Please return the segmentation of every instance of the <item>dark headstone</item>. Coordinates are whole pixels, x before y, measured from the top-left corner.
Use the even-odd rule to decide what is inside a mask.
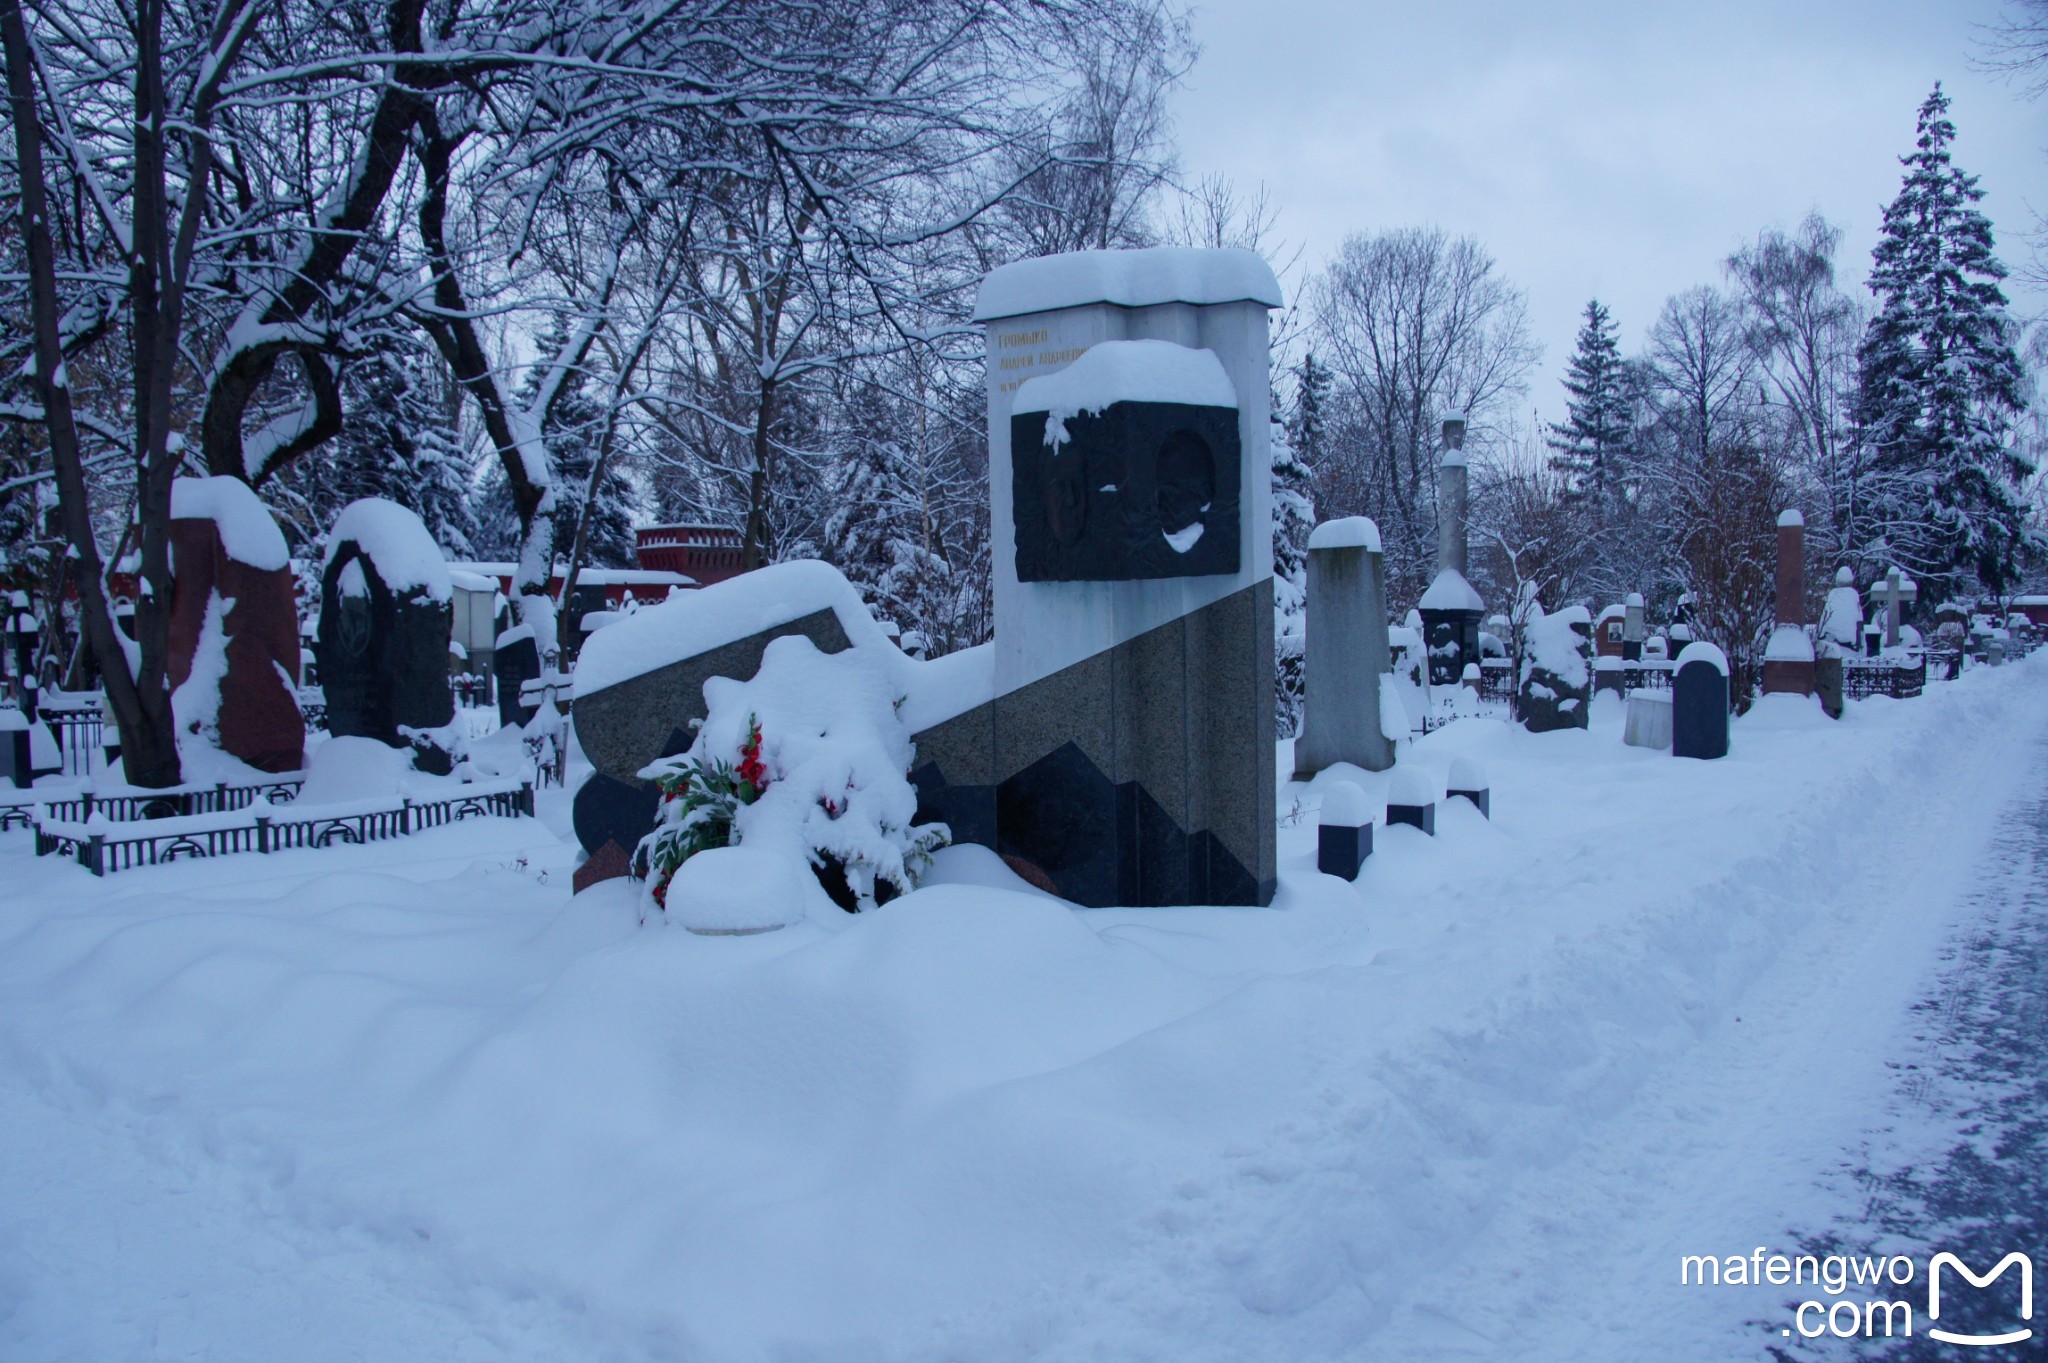
[[[1517,706],[1524,728],[1533,733],[1588,727],[1594,674],[1590,616],[1582,607],[1570,607],[1532,622],[1529,628],[1531,653],[1524,661]],[[1571,678],[1556,669],[1567,665],[1567,655],[1577,658]]]
[[[607,841],[574,872],[572,878],[572,894],[579,894],[601,882],[626,876],[630,869],[630,855],[615,841]]]
[[[229,556],[215,520],[189,516],[170,521],[174,573],[169,628],[168,681],[174,690],[190,678],[212,598],[230,603],[219,625],[225,638],[225,672],[220,681],[217,727],[220,749],[257,769],[278,774],[303,768],[305,727],[296,692],[301,665],[295,578],[289,567],[262,569]]]
[[[1729,678],[1719,650],[1707,645],[1691,645],[1686,652],[1691,653],[1696,649],[1711,649],[1711,655],[1681,656],[1673,683],[1673,756],[1715,760],[1726,755],[1729,744]]]
[[[493,652],[493,672],[498,694],[498,705],[501,725],[522,726],[530,717],[529,708],[521,702],[521,689],[525,682],[537,679],[541,674],[540,656],[536,643],[530,635],[503,642]]]
[[[1844,712],[1844,680],[1843,661],[1839,656],[1816,658],[1814,665],[1815,688],[1824,712],[1831,718],[1840,719]]]
[[[1098,412],[1065,418],[1066,440],[1056,446],[1045,443],[1047,412],[1023,413],[1010,417],[1017,575],[1022,582],[1135,580],[1236,573],[1240,562],[1240,436],[1236,409],[1161,402],[1119,401]]]
[[[1397,824],[1412,826],[1431,836],[1435,835],[1436,803],[1404,804],[1389,802],[1386,808],[1386,822],[1390,827]]]
[[[661,795],[657,786],[625,782],[599,772],[593,772],[578,788],[572,802],[572,821],[579,843],[593,856],[608,842],[617,842],[628,848],[637,847],[644,836],[653,830]]]
[[[1450,789],[1447,793],[1448,798],[1463,797],[1476,806],[1482,815],[1490,819],[1490,788],[1481,788],[1472,789]]]
[[[384,581],[370,555],[353,539],[335,545],[323,577],[318,659],[330,735],[371,737],[395,747],[409,744],[398,728],[428,729],[446,726],[453,719],[453,698],[448,683],[448,648],[452,625],[452,604],[418,589],[395,593]]]
[[[1322,873],[1337,876],[1346,880],[1355,880],[1365,860],[1371,855],[1373,848],[1373,824],[1367,823],[1357,826],[1323,824],[1318,827],[1318,870]]]

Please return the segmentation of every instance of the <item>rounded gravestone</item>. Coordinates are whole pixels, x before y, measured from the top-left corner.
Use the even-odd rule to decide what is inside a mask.
[[[1679,655],[1673,683],[1672,750],[1674,756],[1715,760],[1726,755],[1729,744],[1729,664],[1723,651],[1712,643],[1696,642],[1688,645]]]
[[[369,498],[348,505],[337,519],[327,539],[316,652],[331,735],[370,737],[394,746],[417,745],[400,729],[420,731],[442,728],[453,720],[453,699],[448,682],[453,590],[445,558],[418,515],[385,499]],[[445,765],[445,755],[437,761],[423,748],[424,765]]]

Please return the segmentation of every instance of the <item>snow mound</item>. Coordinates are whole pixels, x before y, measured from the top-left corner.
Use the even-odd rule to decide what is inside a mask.
[[[1391,742],[1399,742],[1409,737],[1413,727],[1408,704],[1403,700],[1402,688],[1395,673],[1382,673],[1379,680],[1379,717],[1382,736]]]
[[[215,522],[223,548],[231,559],[260,570],[277,570],[289,567],[288,545],[272,514],[246,482],[228,475],[202,478],[181,478],[172,482],[172,519],[207,519]]]
[[[1459,756],[1452,761],[1449,771],[1448,784],[1451,789],[1471,791],[1489,789],[1489,783],[1484,767],[1474,759],[1466,756]]]
[[[1767,643],[1765,657],[1767,661],[1811,662],[1815,659],[1812,642],[1800,626],[1781,624],[1775,627]]]
[[[363,498],[347,506],[335,520],[326,541],[323,565],[331,563],[341,543],[355,541],[391,591],[402,596],[417,592],[441,603],[452,600],[453,586],[446,557],[419,516],[411,510],[383,498]]]
[[[333,737],[315,747],[308,758],[304,782],[292,804],[297,805],[328,805],[397,797],[413,763],[410,749],[394,748],[372,738],[353,736]]]
[[[1307,543],[1308,549],[1363,548],[1371,552],[1382,552],[1381,537],[1375,522],[1367,516],[1353,516],[1324,521],[1313,528]]]
[[[1444,792],[1441,783],[1416,766],[1396,764],[1389,787],[1388,803],[1392,805],[1418,806],[1436,803],[1442,799]]]
[[[1483,600],[1463,576],[1455,570],[1447,569],[1437,575],[1418,603],[1418,609],[1483,611]]]
[[[1794,526],[1803,527],[1804,523],[1803,513],[1796,509],[1785,509],[1777,519],[1777,525],[1782,528]]]
[[[1363,789],[1353,781],[1337,781],[1324,788],[1320,813],[1320,824],[1336,827],[1361,827],[1374,821],[1373,808]]]
[[[816,879],[804,872],[804,862],[764,846],[750,844],[708,849],[683,862],[668,885],[666,904],[669,918],[702,935],[744,935],[777,929],[804,919],[806,908],[832,909]]]
[[[1102,302],[1133,308],[1177,301],[1201,305],[1248,301],[1282,307],[1281,287],[1266,260],[1251,250],[1162,247],[1136,250],[1073,252],[1014,262],[992,271],[982,282],[973,315],[974,321],[987,321]]]

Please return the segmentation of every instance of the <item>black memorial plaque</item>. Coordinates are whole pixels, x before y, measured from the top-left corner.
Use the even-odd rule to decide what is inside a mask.
[[[1047,412],[1021,413],[1010,418],[1017,575],[1020,581],[1111,581],[1236,574],[1241,561],[1240,488],[1242,456],[1237,409],[1176,403],[1128,401],[1065,419],[1065,441],[1046,444]]]

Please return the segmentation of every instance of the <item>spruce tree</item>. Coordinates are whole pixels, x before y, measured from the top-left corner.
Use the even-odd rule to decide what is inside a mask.
[[[1619,350],[1617,332],[1608,309],[1596,299],[1589,302],[1563,384],[1568,396],[1566,421],[1551,424],[1547,442],[1554,452],[1552,463],[1567,479],[1571,492],[1604,508],[1619,477],[1631,434],[1626,367]]]
[[[1305,379],[1313,362],[1310,358],[1296,374],[1301,381],[1294,409],[1285,423],[1275,417],[1270,427],[1273,498],[1273,574],[1274,578],[1276,719],[1283,738],[1298,733],[1304,691],[1305,669],[1305,591],[1307,542],[1314,525],[1312,469],[1296,454],[1294,432],[1314,432],[1316,428],[1304,421],[1304,406],[1315,402],[1319,394]]]
[[[591,492],[590,478],[603,438],[606,415],[601,404],[588,394],[586,374],[581,369],[567,374],[540,428],[553,467],[555,547],[565,573],[585,499]],[[601,568],[627,568],[636,565],[635,493],[615,450],[599,480],[586,534],[583,565]],[[522,407],[532,402],[547,363],[564,347],[568,335],[566,325],[558,319],[535,342],[542,361],[529,370],[514,397]]]
[[[1900,159],[1907,170],[1900,192],[1886,209],[1869,283],[1879,303],[1858,350],[1857,430],[1868,456],[1861,489],[1870,543],[1857,547],[1903,564],[1927,584],[1955,593],[1975,583],[1999,593],[2017,579],[2021,554],[2032,549],[2019,485],[2032,468],[2007,438],[2025,403],[2013,324],[1999,282],[2008,272],[1995,256],[1991,222],[1975,206],[1984,196],[1975,179],[1952,164],[1949,100],[1938,85],[1919,110],[1915,152]]]
[[[1285,424],[1286,437],[1296,457],[1312,469],[1320,463],[1327,439],[1328,407],[1332,379],[1330,371],[1318,362],[1313,352],[1309,352],[1295,368],[1296,391],[1295,401]]]

